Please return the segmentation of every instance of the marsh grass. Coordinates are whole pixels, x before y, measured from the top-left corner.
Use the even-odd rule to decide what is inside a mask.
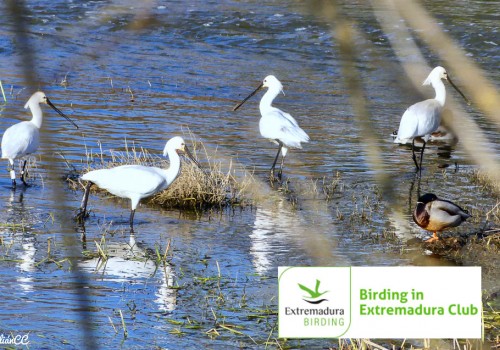
[[[417,343],[424,343],[417,345],[406,339],[400,340],[380,340],[374,341],[370,339],[338,339],[338,346],[328,348],[331,350],[392,350],[396,349],[401,350],[421,350],[440,349],[441,347],[432,343],[430,339],[423,339]],[[453,340],[453,349],[470,350],[478,350],[483,349],[481,342],[478,340],[469,340],[459,341],[455,339]]]
[[[250,182],[244,180],[239,183],[234,175],[235,170],[232,161],[224,168],[222,162],[213,160],[204,146],[201,142],[193,142],[189,147],[196,160],[202,164],[202,169],[198,168],[188,157],[182,157],[180,174],[174,182],[165,190],[143,201],[144,203],[165,208],[196,209],[221,208],[228,206],[244,206],[249,203],[249,199],[244,196],[245,189]],[[93,170],[102,169],[107,169],[118,166],[131,164],[157,167],[166,169],[169,165],[168,160],[152,154],[144,148],[137,148],[134,143],[131,147],[126,141],[124,151],[109,150],[109,156],[103,151],[101,143],[97,152],[86,149],[86,158],[81,161],[80,170],[72,170],[66,179],[69,185],[73,190],[84,189],[78,178],[83,174]],[[107,193],[107,191],[92,185],[92,193]],[[77,168],[68,164],[69,170]],[[189,138],[194,140],[194,136]]]
[[[3,100],[4,102],[2,103],[6,104],[7,102],[6,96],[5,93],[2,82],[1,81],[0,79],[0,89],[2,94]]]
[[[333,222],[342,226],[351,237],[355,235],[360,238],[375,243],[386,243],[388,248],[399,250],[402,243],[396,234],[394,228],[381,227],[385,219],[383,214],[387,204],[383,201],[381,189],[376,184],[361,182],[354,182],[344,178],[340,172],[336,172],[331,175],[316,179],[310,179],[287,185],[283,192],[294,205],[293,199],[310,200],[327,203],[328,209],[332,214]]]
[[[490,334],[492,338],[487,340],[497,344],[497,350],[500,343],[500,311],[498,311],[498,305],[494,305],[494,300],[492,301],[488,301],[483,304],[483,325],[487,339]],[[493,335],[496,334],[496,336]]]
[[[476,185],[485,191],[494,194],[500,195],[500,183],[495,181],[489,177],[487,173],[477,168],[467,171],[466,175],[472,183]]]
[[[96,264],[94,270],[95,273],[100,272],[105,274],[106,265],[110,259],[118,257],[128,260],[140,262],[145,262],[152,261],[156,267],[150,277],[155,276],[159,269],[163,269],[166,276],[173,256],[173,251],[171,245],[171,238],[167,239],[165,248],[159,243],[155,243],[153,249],[143,249],[137,246],[135,242],[120,243],[110,239],[118,233],[109,229],[113,223],[111,222],[103,226],[100,238],[94,238],[92,242],[96,249],[87,249],[86,244],[82,253],[85,260],[96,259]]]
[[[346,188],[346,182],[343,180],[340,172],[336,172],[333,176],[326,176],[314,179],[306,179],[302,181],[294,181],[287,179],[276,188],[277,192],[281,193],[286,198],[290,201],[301,199],[318,200],[323,200],[328,202],[343,195]]]

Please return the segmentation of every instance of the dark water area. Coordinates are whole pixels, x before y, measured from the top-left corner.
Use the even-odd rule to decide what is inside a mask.
[[[76,349],[94,341],[100,348],[263,348],[265,340],[277,338],[277,267],[288,265],[454,265],[449,261],[425,254],[409,240],[426,236],[411,220],[410,211],[417,188],[410,148],[393,145],[391,134],[397,128],[403,111],[422,97],[409,84],[369,4],[359,1],[342,3],[343,11],[358,25],[360,54],[356,63],[361,73],[376,137],[402,213],[395,222],[375,185],[374,172],[367,163],[366,151],[341,72],[338,45],[333,38],[330,25],[310,14],[306,1],[221,1],[167,1],[126,2],[75,1],[26,1],[29,45],[34,55],[36,81],[28,87],[23,75],[22,51],[14,31],[15,20],[3,2],[0,7],[3,18],[0,39],[0,77],[8,102],[0,108],[0,132],[17,122],[31,117],[22,107],[34,90],[43,90],[52,102],[79,124],[78,131],[51,110],[45,107],[42,141],[36,156],[35,178],[30,188],[11,191],[7,170],[0,178],[0,333],[30,333],[31,348]],[[47,162],[47,152],[62,152],[68,162],[79,168],[88,151],[121,151],[131,143],[160,155],[167,140],[189,129],[209,150],[244,166],[264,181],[276,151],[275,145],[261,138],[258,128],[260,94],[235,113],[230,109],[271,73],[283,82],[285,95],[278,96],[274,105],[292,114],[312,139],[299,150],[290,150],[284,169],[298,195],[298,210],[283,195],[245,209],[191,213],[140,206],[135,217],[136,235],[128,233],[129,203],[91,195],[92,213],[86,224],[87,244],[79,242],[81,231],[68,221],[79,206],[82,192],[69,190],[61,177],[69,171],[60,155],[56,164]],[[497,2],[484,1],[425,1],[424,6],[497,87],[500,82]],[[451,145],[430,144],[426,150],[421,192],[431,191],[454,200],[478,217],[453,232],[474,232],[484,223],[484,212],[491,209],[498,200],[472,182],[467,174],[476,164],[459,143]],[[327,202],[299,189],[323,179],[335,177],[338,172],[346,187]],[[481,128],[498,156],[500,135],[497,128],[474,106],[462,106]],[[332,243],[331,259],[325,262],[306,246],[310,229]],[[102,236],[113,257],[102,270],[95,271],[100,262],[94,254]],[[335,342],[317,340],[286,344],[294,348],[326,348]],[[166,267],[154,263],[155,250],[164,252],[170,241],[171,264]],[[217,321],[236,326],[240,334],[219,328],[219,336],[212,331]],[[484,288],[491,292],[500,288],[494,277],[484,276]],[[430,66],[442,64],[434,52],[424,48]],[[394,231],[399,243],[372,238]],[[83,333],[82,317],[89,319],[91,333]],[[50,178],[48,168],[53,167],[60,178]],[[124,339],[120,311],[129,335]],[[88,303],[82,303],[82,289],[88,293]],[[458,100],[459,96],[447,86],[447,92]],[[475,84],[454,79],[457,85]],[[75,251],[68,242],[77,242]],[[427,98],[434,96],[429,86]]]

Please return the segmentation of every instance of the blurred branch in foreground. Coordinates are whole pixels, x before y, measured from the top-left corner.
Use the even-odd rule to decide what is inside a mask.
[[[370,165],[375,171],[376,180],[381,187],[384,193],[384,197],[389,200],[393,199],[391,183],[391,178],[385,170],[385,166],[377,138],[373,132],[374,126],[368,112],[367,101],[363,89],[363,83],[360,75],[356,67],[356,63],[357,51],[355,47],[355,24],[339,12],[339,8],[334,1],[326,1],[319,0],[310,2],[310,8],[315,15],[326,20],[334,25],[334,36],[338,42],[340,47],[340,52],[342,72],[347,89],[350,93],[350,101],[355,113],[355,117],[361,128],[361,138],[365,143],[365,150],[368,157],[368,161]]]
[[[386,35],[389,39],[396,55],[399,59],[405,71],[415,87],[420,88],[423,79],[431,69],[427,64],[425,59],[412,37],[411,33],[417,33],[440,57],[446,64],[445,68],[460,80],[468,83],[463,86],[474,101],[473,108],[478,107],[484,112],[486,116],[500,128],[500,98],[492,83],[488,81],[480,68],[468,59],[463,50],[446,35],[436,22],[417,2],[404,2],[404,7],[401,2],[390,0],[373,0],[374,12],[385,33],[394,35]],[[493,183],[500,184],[500,168],[494,146],[489,143],[487,137],[474,120],[450,97],[447,103],[452,109],[454,113],[444,115],[442,122],[457,135],[469,156],[486,174],[488,179]],[[403,57],[414,57],[411,63],[405,62]]]
[[[430,45],[440,56],[454,76],[458,76],[459,81],[475,82],[464,87],[470,93],[478,107],[500,128],[500,120],[497,111],[500,110],[498,94],[491,83],[484,78],[485,74],[467,58],[464,52],[446,36],[434,19],[416,2],[401,2],[389,0],[372,0],[374,12],[391,44],[405,71],[415,87],[420,88],[423,80],[431,69],[428,65],[420,49],[411,37],[414,32],[418,33],[426,44]],[[335,1],[317,0],[309,3],[311,12],[334,27],[334,36],[338,42],[341,53],[344,81],[351,95],[351,103],[354,109],[356,118],[361,128],[361,134],[370,165],[376,172],[376,179],[384,192],[384,197],[390,201],[392,197],[390,184],[391,180],[384,172],[383,156],[372,131],[374,127],[368,112],[366,98],[363,93],[363,86],[355,65],[357,53],[355,43],[356,24],[346,16],[340,14],[340,6]],[[490,182],[500,184],[500,167],[493,147],[475,121],[467,115],[461,107],[450,98],[448,104],[454,111],[442,119],[459,138],[469,156],[487,176]],[[413,57],[412,63],[405,63],[402,57]]]
[[[81,253],[79,248],[80,244],[73,226],[73,218],[64,214],[72,211],[66,199],[67,194],[59,184],[50,187],[54,190],[50,194],[52,203],[54,203],[54,210],[57,220],[60,221],[60,233],[68,250],[69,254],[68,258],[72,261],[73,287],[77,295],[75,302],[79,304],[78,310],[80,310],[82,337],[82,348],[94,349],[98,349],[93,332],[94,326],[89,312],[87,312],[91,306],[87,292],[89,291],[86,277],[78,267],[76,260]],[[8,0],[8,11],[14,20],[14,26],[13,31],[16,38],[17,45],[17,49],[21,54],[24,78],[26,85],[32,87],[36,86],[36,68],[37,58],[35,53],[30,44],[30,40],[28,35],[29,31],[26,16],[27,10],[23,0]],[[56,163],[56,153],[54,148],[53,135],[42,128],[41,133],[42,139],[48,148],[48,152],[44,156],[47,161],[47,167],[48,181],[58,181],[59,177],[57,170],[54,166]]]

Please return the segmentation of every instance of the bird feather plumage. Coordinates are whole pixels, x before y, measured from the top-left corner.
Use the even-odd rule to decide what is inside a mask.
[[[33,153],[37,151],[39,144],[39,129],[34,124],[29,121],[24,121],[13,125],[6,130],[2,138],[1,149],[2,147],[2,159],[13,159],[22,157]]]
[[[395,138],[394,143],[400,143],[404,144],[412,141],[416,137],[424,137],[425,141],[427,141],[431,133],[437,130],[440,124],[442,107],[436,99],[429,99],[427,100],[416,103],[408,108],[402,116],[396,139]]]
[[[89,181],[96,184],[100,188],[105,189],[112,194],[120,197],[129,198],[133,197],[139,199],[146,198],[168,187],[169,184],[162,173],[166,173],[163,169],[138,165],[124,165],[109,169],[101,169],[88,172],[82,176],[82,180]]]

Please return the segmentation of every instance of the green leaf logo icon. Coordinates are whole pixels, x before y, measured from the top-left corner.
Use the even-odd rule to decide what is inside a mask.
[[[320,297],[330,291],[319,292],[320,282],[321,284],[320,280],[316,279],[316,282],[315,289],[313,290],[299,283],[298,284],[299,288],[308,293],[309,295],[310,296],[305,296],[303,297],[308,299],[303,299],[305,301],[312,304],[319,304],[324,301],[327,301],[327,299],[322,299],[318,300]],[[313,299],[311,300],[307,300],[309,299]]]

